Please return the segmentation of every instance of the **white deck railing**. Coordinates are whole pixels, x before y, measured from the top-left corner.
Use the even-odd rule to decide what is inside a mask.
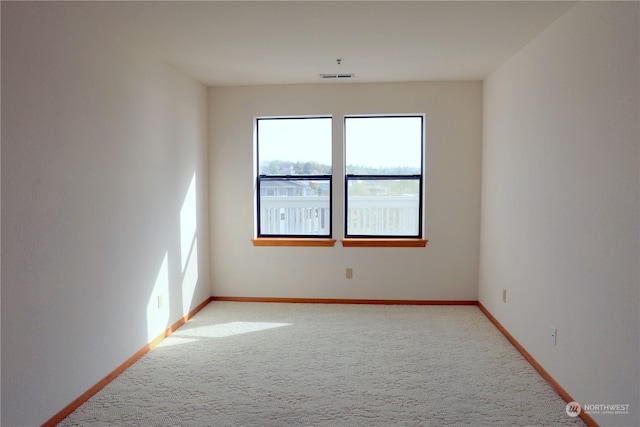
[[[419,211],[418,198],[409,196],[354,196],[349,199],[349,210],[347,220],[350,234],[407,235],[416,235],[418,231]],[[329,226],[330,210],[328,196],[308,196],[292,197],[262,196],[261,201],[261,232],[265,234],[314,235],[330,234]]]

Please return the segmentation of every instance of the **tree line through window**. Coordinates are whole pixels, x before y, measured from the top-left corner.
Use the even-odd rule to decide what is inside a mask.
[[[422,195],[423,173],[424,119],[422,115],[400,115],[396,116],[348,116],[344,118],[344,139],[345,167],[342,173],[345,188],[344,237],[371,238],[422,238]],[[260,118],[256,119],[257,133],[257,221],[258,237],[332,237],[332,192],[334,172],[332,165],[332,133],[333,121],[331,117],[298,117],[294,118]]]

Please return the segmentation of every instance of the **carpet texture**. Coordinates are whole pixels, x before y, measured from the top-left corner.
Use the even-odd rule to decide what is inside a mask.
[[[213,302],[60,423],[59,426],[498,426],[562,426],[585,425],[580,419],[567,417],[564,401],[475,306],[400,306]]]

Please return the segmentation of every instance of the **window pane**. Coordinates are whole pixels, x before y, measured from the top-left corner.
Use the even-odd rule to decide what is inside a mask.
[[[356,236],[395,236],[418,237],[419,233],[420,212],[419,183],[419,179],[402,180],[348,180],[348,186],[347,235]]]
[[[349,117],[345,119],[346,163],[346,174],[400,175],[420,174],[422,161],[422,117],[415,116],[411,117]]]
[[[326,175],[331,174],[331,153],[332,129],[331,118],[295,118],[291,119],[258,119],[258,147],[259,173],[263,175]]]
[[[260,181],[260,235],[267,235],[330,236],[330,185],[329,180],[302,180],[270,179]]]

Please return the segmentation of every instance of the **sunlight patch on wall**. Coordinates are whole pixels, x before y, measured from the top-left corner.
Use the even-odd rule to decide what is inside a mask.
[[[169,320],[169,283],[168,260],[168,253],[165,252],[162,263],[159,269],[157,276],[146,310],[148,338],[149,342],[165,331]]]
[[[185,197],[183,203],[180,213],[180,234],[181,254],[182,290],[182,316],[186,315],[190,312],[195,292],[198,279],[198,262],[197,239],[197,221],[196,174],[194,173]]]
[[[184,273],[189,258],[189,254],[192,248],[196,236],[197,228],[196,190],[196,176],[194,172],[180,212],[180,230],[181,252],[181,262],[182,272]]]
[[[182,290],[182,304],[183,316],[186,316],[190,311],[198,279],[198,262],[197,239],[194,239],[192,248],[188,258],[188,261],[185,269],[183,273]]]

